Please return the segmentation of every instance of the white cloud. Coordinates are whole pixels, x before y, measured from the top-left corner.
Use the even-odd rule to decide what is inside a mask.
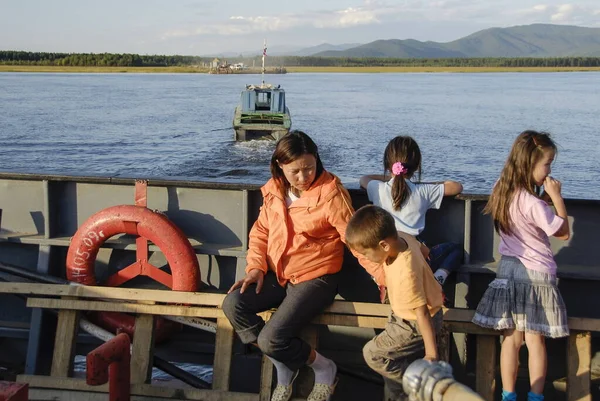
[[[297,28],[342,29],[370,25],[408,21],[467,23],[472,21],[491,26],[505,26],[544,22],[594,26],[599,24],[597,16],[600,12],[596,7],[596,0],[585,1],[577,5],[569,3],[561,4],[552,4],[553,0],[548,0],[544,3],[533,4],[527,8],[510,7],[508,0],[405,0],[401,1],[363,0],[358,5],[335,10],[309,10],[296,13],[285,13],[277,15],[233,15],[226,19],[209,21],[201,26],[169,31],[162,35],[163,39],[178,38],[205,35],[236,36],[260,33],[289,31]],[[527,1],[518,0],[522,3]]]
[[[377,18],[375,11],[358,8],[352,8],[352,7],[334,13],[334,18],[325,18],[316,21],[312,24],[318,28],[326,28],[330,27],[337,28],[342,28],[360,25],[371,24],[380,22]]]
[[[241,35],[259,32],[266,32],[281,31],[304,26],[318,28],[342,28],[379,23],[377,16],[378,10],[377,2],[365,0],[366,7],[350,7],[340,10],[334,10],[307,12],[295,14],[287,14],[267,16],[246,16],[236,15],[223,22],[213,22],[196,28],[186,29],[179,29],[167,32],[162,35],[162,39],[185,37],[210,34],[225,35]]]
[[[551,15],[550,20],[556,22],[561,22],[568,21],[572,17],[575,10],[575,7],[571,4],[565,4],[558,6],[555,13]]]
[[[600,22],[595,15],[595,2],[584,2],[578,4],[570,3],[556,4],[552,5],[548,4],[539,4],[529,8],[512,11],[508,10],[505,15],[513,15],[519,19],[512,22],[525,24],[534,23],[546,23],[565,24],[585,26],[599,26]]]

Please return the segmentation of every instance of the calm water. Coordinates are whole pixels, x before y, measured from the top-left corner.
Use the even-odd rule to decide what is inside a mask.
[[[293,74],[268,76],[269,82],[282,85],[286,90],[294,128],[305,130],[318,144],[326,168],[339,175],[348,187],[356,187],[361,174],[382,172],[381,160],[385,144],[396,134],[412,135],[419,143],[424,156],[424,180],[456,179],[463,182],[467,193],[488,193],[497,178],[514,137],[524,129],[548,130],[559,144],[559,154],[552,174],[563,182],[563,192],[567,197],[600,199],[600,142],[597,136],[600,123],[600,72],[585,73],[410,74]],[[268,178],[268,163],[274,144],[266,141],[234,142],[231,122],[240,92],[246,83],[260,83],[259,75],[148,74],[50,74],[0,73],[0,171],[134,177],[185,177],[204,181],[262,183]]]

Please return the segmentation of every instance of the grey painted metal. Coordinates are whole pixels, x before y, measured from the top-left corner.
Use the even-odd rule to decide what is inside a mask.
[[[134,203],[134,179],[111,177],[79,177],[0,173],[0,208],[3,212],[0,234],[0,261],[22,267],[33,266],[52,275],[64,275],[64,262],[70,238],[89,216],[108,206]],[[203,291],[225,292],[236,279],[243,276],[249,229],[257,218],[262,199],[259,185],[213,183],[158,178],[148,180],[148,206],[163,212],[179,226],[189,238],[196,252],[201,268]],[[463,195],[445,199],[441,209],[428,212],[424,237],[428,244],[450,241],[462,244],[465,251],[465,265],[455,278],[456,286],[447,288],[450,300],[456,307],[475,307],[487,284],[493,279],[499,256],[497,252],[498,236],[494,231],[490,217],[481,213],[487,199],[486,195]],[[600,317],[600,310],[588,306],[600,301],[596,283],[600,278],[600,262],[593,251],[600,228],[600,201],[568,199],[566,203],[573,235],[569,242],[550,241],[559,266],[560,285],[570,316]],[[373,329],[323,328],[320,343],[325,351],[344,360],[360,363],[360,350],[365,341],[375,333]],[[52,322],[43,327],[42,317],[7,297],[0,295],[1,304],[14,306],[0,311],[0,319],[21,322],[31,314],[33,322],[40,322],[37,329],[32,326],[30,346],[31,350],[27,359],[28,373],[33,373],[39,360],[43,332],[51,332]],[[377,297],[376,287],[348,253],[340,283],[340,298],[355,301],[375,302]],[[123,236],[111,239],[104,244],[97,258],[96,269],[100,275],[127,265],[135,255],[135,243],[133,239]],[[454,358],[455,372],[459,376],[466,360],[467,342],[464,338],[455,338]],[[354,206],[358,208],[368,202],[364,190],[350,190]],[[161,266],[167,262],[158,248],[150,246],[151,263]],[[153,283],[139,283],[151,287]]]
[[[465,209],[464,226],[464,242],[463,246],[464,252],[464,263],[469,265],[471,258],[471,234],[472,212],[472,200],[466,199],[464,205]]]

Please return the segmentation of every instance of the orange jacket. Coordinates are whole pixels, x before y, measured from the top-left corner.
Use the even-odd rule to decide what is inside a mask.
[[[259,215],[250,232],[246,272],[257,268],[265,273],[270,269],[276,273],[279,282],[283,287],[288,281],[295,284],[340,271],[342,267],[346,226],[354,212],[349,194],[336,176],[324,170],[321,175],[309,189],[303,192],[300,198],[294,201],[288,209],[279,188],[272,178],[261,189],[263,196],[263,203]],[[381,284],[385,283],[384,273],[381,265],[370,262],[361,255],[355,254],[363,267]]]

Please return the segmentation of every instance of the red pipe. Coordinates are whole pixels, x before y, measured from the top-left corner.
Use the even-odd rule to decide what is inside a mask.
[[[88,385],[102,385],[109,381],[109,401],[126,401],[130,400],[130,347],[131,343],[128,335],[124,333],[120,333],[109,341],[87,354],[86,361],[86,380]]]
[[[0,381],[0,401],[28,401],[28,384],[24,383],[19,383],[3,381]]]

